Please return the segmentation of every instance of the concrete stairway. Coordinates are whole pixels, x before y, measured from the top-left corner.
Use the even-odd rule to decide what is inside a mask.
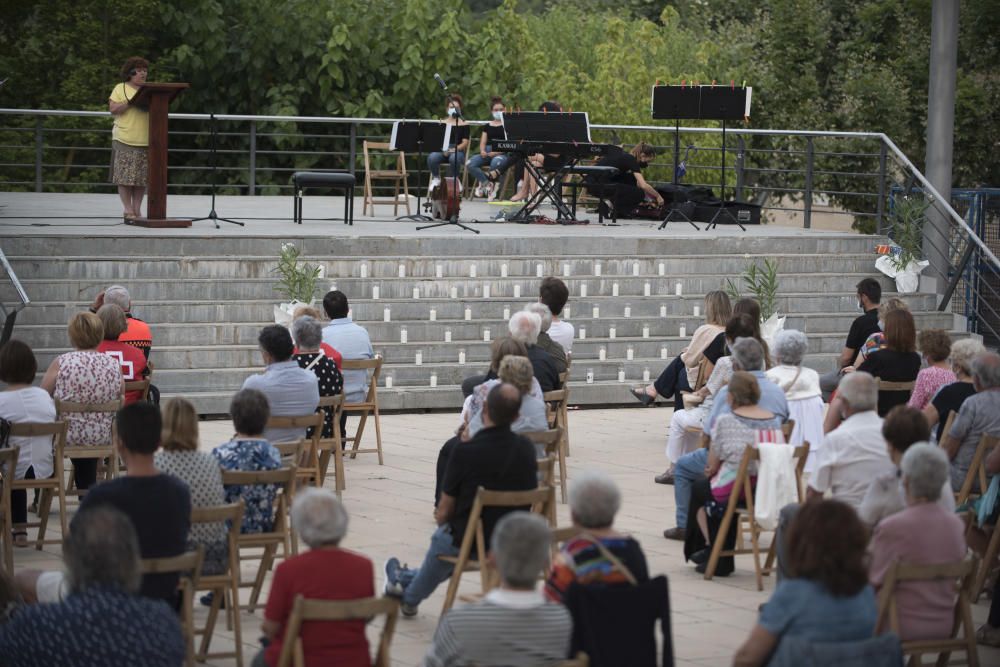
[[[462,402],[456,385],[467,375],[484,371],[488,364],[488,341],[506,333],[506,317],[537,297],[540,275],[559,275],[571,290],[568,319],[579,331],[573,350],[573,404],[628,404],[634,402],[625,389],[656,375],[702,321],[702,298],[705,292],[723,287],[726,276],[739,277],[750,257],[769,256],[780,262],[780,312],[789,316],[785,327],[804,330],[811,338],[807,365],[825,372],[835,361],[851,321],[858,313],[853,287],[864,277],[872,276],[874,237],[817,234],[766,238],[638,238],[619,240],[584,238],[505,239],[437,237],[421,238],[288,239],[302,247],[307,261],[323,265],[322,292],[333,285],[350,296],[354,319],[368,328],[375,348],[387,360],[383,375],[392,375],[393,387],[379,392],[384,409],[455,408]],[[65,323],[72,312],[87,306],[101,289],[114,282],[126,285],[133,295],[133,311],[153,326],[155,381],[165,396],[181,394],[195,400],[201,413],[225,413],[230,396],[261,364],[255,340],[260,327],[272,321],[276,258],[281,240],[261,237],[187,238],[151,235],[147,238],[62,238],[26,236],[2,239],[2,246],[34,303],[20,315],[14,334],[33,345],[42,371],[53,357],[66,349]],[[906,297],[921,327],[953,328],[952,315],[935,312],[932,295],[917,294]],[[881,279],[886,292],[894,291],[892,281]],[[437,388],[430,387],[430,375],[437,376]],[[423,365],[414,364],[417,351],[421,353]],[[590,369],[595,382],[585,382]]]

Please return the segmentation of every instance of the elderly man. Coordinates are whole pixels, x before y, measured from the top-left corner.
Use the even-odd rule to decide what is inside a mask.
[[[540,286],[539,302],[547,306],[552,314],[552,323],[547,332],[552,340],[561,345],[567,354],[571,352],[575,331],[573,325],[561,319],[561,315],[570,295],[565,283],[558,278],[549,276],[543,279]]]
[[[265,373],[248,377],[241,388],[259,390],[267,397],[271,416],[302,416],[315,413],[319,404],[319,387],[316,375],[302,368],[292,357],[294,346],[289,330],[279,325],[270,325],[263,328],[258,338],[261,355],[266,366]],[[265,439],[272,443],[298,440],[306,436],[306,428],[267,428],[263,434]]]
[[[374,571],[372,562],[364,556],[338,547],[347,532],[348,515],[334,493],[328,490],[307,487],[296,494],[291,511],[292,526],[310,550],[286,560],[276,567],[262,623],[262,632],[271,643],[254,658],[251,667],[274,667],[278,664],[286,628],[296,596],[301,595],[312,599],[333,600],[350,600],[374,597]],[[300,635],[306,664],[368,665],[370,661],[368,643],[365,636],[365,620],[312,622],[303,625]]]
[[[119,306],[125,313],[128,325],[126,330],[118,337],[119,341],[133,346],[141,350],[148,360],[151,349],[152,341],[151,330],[147,323],[133,315],[131,311],[131,300],[129,292],[123,285],[112,285],[98,295],[90,308],[90,312],[95,313],[105,304],[114,304]]]
[[[432,536],[430,545],[420,569],[401,568],[398,558],[390,558],[386,563],[386,594],[402,598],[401,612],[405,616],[415,616],[420,603],[432,594],[436,587],[452,575],[454,565],[440,560],[438,556],[457,556],[479,486],[498,491],[523,491],[537,488],[537,466],[535,445],[525,437],[513,433],[510,427],[517,417],[522,395],[512,384],[502,384],[493,388],[488,395],[483,414],[484,428],[467,442],[454,448],[446,467],[441,496],[434,513],[438,527]],[[482,514],[485,541],[489,544],[495,523],[510,510],[493,509]]]
[[[568,365],[567,360],[567,355],[563,347],[558,343],[553,340],[548,332],[553,322],[553,318],[550,309],[543,303],[537,302],[528,305],[525,310],[537,314],[541,319],[541,323],[540,330],[536,345],[553,357],[558,373],[566,371]]]
[[[69,592],[64,601],[20,608],[9,623],[0,626],[0,663],[23,667],[47,667],[53,665],[100,665],[110,667],[130,667],[134,665],[176,667],[184,661],[185,645],[179,621],[174,611],[161,601],[137,596],[141,579],[139,543],[131,521],[120,511],[108,505],[81,510],[74,519],[63,545]]]
[[[572,620],[568,611],[560,604],[548,603],[537,587],[538,575],[547,565],[551,536],[549,527],[540,516],[518,511],[509,514],[499,521],[493,533],[489,558],[497,567],[501,581],[500,587],[491,591],[481,601],[451,610],[441,619],[424,662],[425,667],[459,667],[472,664],[529,667],[542,664],[554,664],[566,658],[570,647]]]
[[[984,352],[975,357],[971,365],[974,389],[978,392],[963,402],[949,433],[945,434],[941,443],[951,461],[950,476],[952,487],[957,490],[962,488],[977,447],[983,435],[1000,436],[1000,355],[993,352]]]
[[[788,421],[789,411],[787,400],[783,390],[767,378],[764,369],[764,351],[759,342],[752,338],[737,338],[731,348],[733,371],[749,371],[757,380],[761,395],[757,405],[777,416],[783,422]],[[675,515],[678,526],[664,531],[664,538],[683,541],[685,537],[692,484],[704,478],[708,459],[708,448],[700,448],[679,458],[674,469],[674,491],[676,507]],[[716,394],[709,414],[704,421],[704,433],[710,433],[715,422],[720,415],[732,412],[728,399],[728,387],[723,387]]]
[[[842,375],[842,369],[853,364],[861,347],[872,333],[880,331],[878,319],[878,308],[881,298],[881,284],[873,278],[865,278],[857,284],[856,296],[858,300],[858,306],[863,314],[857,317],[852,324],[838,362],[837,369],[825,374],[820,377],[820,384],[824,400],[828,401],[833,391],[837,386]]]
[[[341,353],[343,360],[374,359],[374,353],[368,332],[362,327],[352,321],[348,299],[343,292],[335,290],[327,293],[323,300],[323,307],[330,321],[323,331],[323,341]],[[363,370],[349,370],[343,371],[345,402],[363,402],[367,394],[368,384],[367,373]]]
[[[535,313],[523,310],[513,314],[509,321],[509,330],[512,338],[519,341],[525,345],[534,370],[534,374],[543,392],[553,391],[560,388],[559,371],[555,360],[553,356],[538,346],[538,338],[541,331],[541,318]]]

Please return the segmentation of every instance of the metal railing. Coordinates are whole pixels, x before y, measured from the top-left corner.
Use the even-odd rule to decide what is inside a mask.
[[[805,228],[851,223],[859,230],[883,235],[892,227],[892,192],[917,193],[926,199],[929,213],[938,217],[948,234],[929,234],[928,247],[937,256],[924,274],[936,279],[941,308],[966,316],[969,329],[1000,341],[999,284],[990,276],[1000,275],[996,234],[981,228],[978,234],[949,202],[945,201],[888,136],[880,133],[783,130],[726,129],[725,161],[719,127],[679,127],[681,157],[691,148],[683,185],[711,189],[714,194],[761,205],[764,220],[800,223]],[[237,115],[214,115],[218,130],[217,181],[221,193],[253,195],[289,194],[291,172],[304,169],[337,169],[356,173],[364,171],[361,147],[365,139],[385,141],[396,119]],[[110,154],[110,115],[102,111],[0,109],[0,190],[112,192],[105,178]],[[211,185],[210,115],[177,113],[170,116],[170,191],[176,193],[206,193]],[[649,181],[670,183],[674,177],[674,127],[665,125],[591,125],[594,142],[632,143],[643,140],[660,147],[660,156],[645,173]],[[427,167],[415,168],[411,160],[407,168],[415,187],[423,187]],[[970,267],[977,277],[969,280]]]

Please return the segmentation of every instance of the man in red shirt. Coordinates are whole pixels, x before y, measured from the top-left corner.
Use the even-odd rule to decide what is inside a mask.
[[[125,314],[127,319],[127,329],[117,338],[121,342],[126,343],[142,351],[146,359],[149,358],[152,342],[152,334],[149,325],[140,319],[133,316],[131,312],[131,301],[129,292],[125,287],[118,285],[113,285],[97,295],[94,302],[89,311],[96,314],[102,305],[106,303],[112,303],[119,306]]]
[[[338,547],[347,530],[348,516],[335,494],[328,490],[309,487],[297,492],[291,511],[292,526],[310,550],[286,560],[276,567],[261,629],[268,643],[251,664],[255,667],[275,667],[278,663],[288,620],[291,614],[295,596],[300,595],[310,599],[350,600],[374,597],[374,568],[371,560],[359,554]],[[300,632],[306,665],[336,665],[340,667],[370,667],[371,659],[365,632],[366,620],[311,622],[303,624]]]

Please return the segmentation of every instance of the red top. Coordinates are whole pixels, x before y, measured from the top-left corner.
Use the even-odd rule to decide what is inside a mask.
[[[320,345],[320,349],[323,354],[334,362],[338,370],[342,370],[342,355],[338,351],[328,344],[323,341]],[[300,354],[299,348],[295,347],[292,354]]]
[[[128,314],[127,319],[128,329],[120,335],[118,341],[130,344],[143,352],[144,356],[148,358],[152,342],[152,336],[150,328],[147,323]]]
[[[339,548],[324,548],[306,552],[284,561],[276,567],[265,611],[265,618],[280,624],[279,631],[264,653],[267,664],[273,666],[278,664],[287,623],[290,618],[295,597],[298,593],[309,599],[350,600],[374,597],[374,571],[372,562],[365,557]],[[366,620],[346,621],[316,621],[303,623],[300,633],[307,667],[334,665],[338,667],[370,667],[371,659],[365,634]]]
[[[98,351],[109,355],[117,359],[120,363],[122,376],[125,381],[142,380],[147,367],[147,359],[140,349],[126,342],[105,340],[97,347]],[[142,399],[142,391],[130,391],[125,394],[124,404],[127,405]]]

